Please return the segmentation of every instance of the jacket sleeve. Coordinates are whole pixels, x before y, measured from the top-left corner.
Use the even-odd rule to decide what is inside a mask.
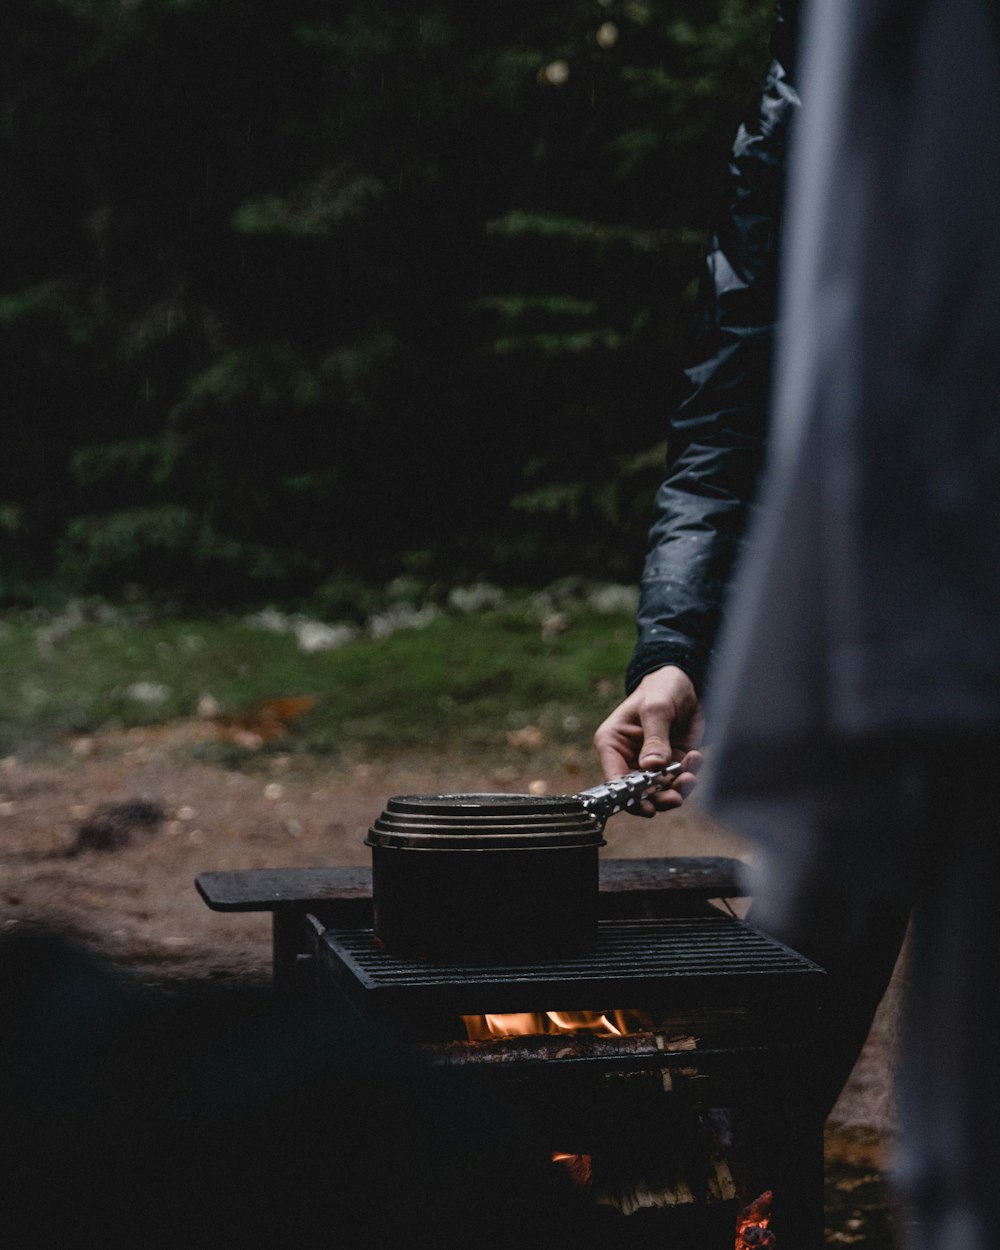
[[[638,639],[626,677],[630,692],[647,673],[670,663],[684,669],[701,692],[762,462],[769,401],[777,285],[777,257],[789,130],[800,101],[793,84],[796,4],[779,5],[770,61],[761,96],[738,130],[728,171],[727,204],[715,228],[706,260],[705,302],[696,363],[686,371],[690,390],[671,421],[666,477],[657,494],[637,613]]]

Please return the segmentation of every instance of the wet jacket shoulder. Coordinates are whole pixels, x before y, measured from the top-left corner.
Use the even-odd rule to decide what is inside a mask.
[[[728,169],[727,202],[715,225],[706,263],[702,316],[696,361],[686,372],[689,392],[670,422],[667,475],[657,494],[637,613],[638,640],[626,678],[630,691],[646,673],[670,663],[686,670],[701,691],[761,466],[769,398],[777,286],[777,254],[789,130],[800,103],[794,84],[794,44],[798,4],[779,4],[770,64],[761,93],[738,131]]]

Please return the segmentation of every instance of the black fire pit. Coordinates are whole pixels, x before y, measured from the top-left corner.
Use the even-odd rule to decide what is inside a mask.
[[[436,961],[393,955],[375,943],[368,869],[265,870],[201,874],[197,888],[214,910],[274,912],[275,984],[282,993],[307,995],[337,1014],[358,1012],[409,1043],[456,1085],[484,1086],[525,1107],[550,1135],[553,1154],[591,1159],[595,1231],[608,1222],[606,1244],[732,1250],[735,1207],[773,1188],[776,1228],[780,1250],[823,1244],[823,1136],[806,1093],[822,1027],[823,975],[814,965],[706,902],[741,895],[735,860],[605,860],[599,867],[597,940],[576,954],[483,961],[460,956]],[[567,1010],[601,1011],[642,1008],[650,1022],[626,1037],[575,1033],[474,1038],[465,1032],[465,1013]],[[551,815],[551,800],[505,796],[531,802]],[[400,812],[400,817],[448,818],[440,813]],[[454,837],[461,818],[444,827]]]
[[[737,1207],[773,1189],[779,1248],[819,1247],[822,1240],[822,1128],[807,1096],[821,1022],[825,975],[816,965],[745,923],[707,907],[702,915],[599,921],[595,947],[573,955],[529,961],[440,963],[391,955],[378,947],[371,930],[312,928],[312,963],[319,1000],[340,1011],[356,1011],[411,1044],[450,1079],[475,1089],[490,1084],[546,1125],[555,1158],[575,1159],[592,1170],[595,1217],[602,1228],[613,1209],[607,1242],[617,1245],[732,1250]],[[635,1018],[639,1032],[590,1034],[571,1017],[598,1016],[627,1028],[626,1017]],[[488,1036],[476,1028],[465,1041],[458,1030],[478,1021],[503,1029],[504,1012],[518,1036]],[[556,1021],[562,1031],[547,1035],[541,1017]],[[538,1025],[521,1026],[533,1014]]]

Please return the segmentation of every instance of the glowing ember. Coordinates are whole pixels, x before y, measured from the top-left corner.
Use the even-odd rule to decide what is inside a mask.
[[[626,1011],[618,1010],[604,1013],[592,1011],[565,1012],[557,1011],[521,1013],[488,1014],[462,1017],[469,1040],[481,1041],[496,1037],[547,1035],[582,1032],[611,1037],[649,1031],[653,1023],[647,1013],[632,1010]]]
[[[570,1154],[558,1152],[552,1154],[552,1162],[565,1168],[574,1185],[581,1189],[589,1189],[593,1181],[592,1156],[584,1154]]]
[[[738,1218],[734,1250],[773,1250],[777,1243],[774,1233],[769,1228],[771,1218],[772,1192],[767,1191],[742,1210]]]

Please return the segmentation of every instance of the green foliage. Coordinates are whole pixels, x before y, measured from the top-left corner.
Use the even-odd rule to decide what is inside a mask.
[[[166,594],[235,600],[308,590],[343,575],[373,583],[418,564],[444,577],[476,572],[537,581],[569,568],[637,571],[650,485],[626,466],[658,443],[690,337],[692,282],[734,123],[762,70],[771,4],[758,0],[612,1],[425,1],[410,7],[372,0],[7,0],[0,151],[8,175],[0,216],[8,254],[0,295],[7,443],[0,465],[0,492],[18,523],[0,527],[0,563],[19,587],[57,575],[83,590],[156,580]]]
[[[454,758],[486,750],[496,763],[524,758],[507,742],[507,733],[532,723],[542,730],[550,748],[589,750],[589,734],[615,703],[633,631],[628,609],[600,613],[582,603],[561,603],[565,630],[545,637],[537,604],[515,598],[494,610],[473,616],[442,612],[421,629],[400,630],[381,640],[363,636],[335,650],[304,652],[293,633],[264,629],[250,621],[217,618],[155,618],[82,600],[57,616],[9,616],[0,621],[0,754],[58,750],[66,738],[182,719],[196,722],[207,695],[222,721],[242,717],[266,699],[313,695],[317,702],[271,750],[301,756],[339,754],[373,762],[381,751],[446,752]],[[203,734],[179,738],[217,763],[253,766],[261,751],[226,742],[199,745]]]
[[[380,180],[364,174],[345,174],[338,170],[324,170],[309,184],[292,190],[286,197],[268,194],[241,204],[233,214],[232,223],[236,230],[247,235],[259,234],[288,235],[304,238],[326,238],[335,234],[337,227],[353,218],[361,218],[384,193],[386,187]]]
[[[245,593],[248,584],[269,589],[287,582],[297,573],[313,571],[299,553],[237,539],[221,531],[207,518],[182,505],[168,504],[119,510],[109,514],[75,517],[69,522],[60,553],[67,582],[114,591],[123,581],[149,595],[163,589],[193,588],[202,602],[218,601],[233,582]]]

